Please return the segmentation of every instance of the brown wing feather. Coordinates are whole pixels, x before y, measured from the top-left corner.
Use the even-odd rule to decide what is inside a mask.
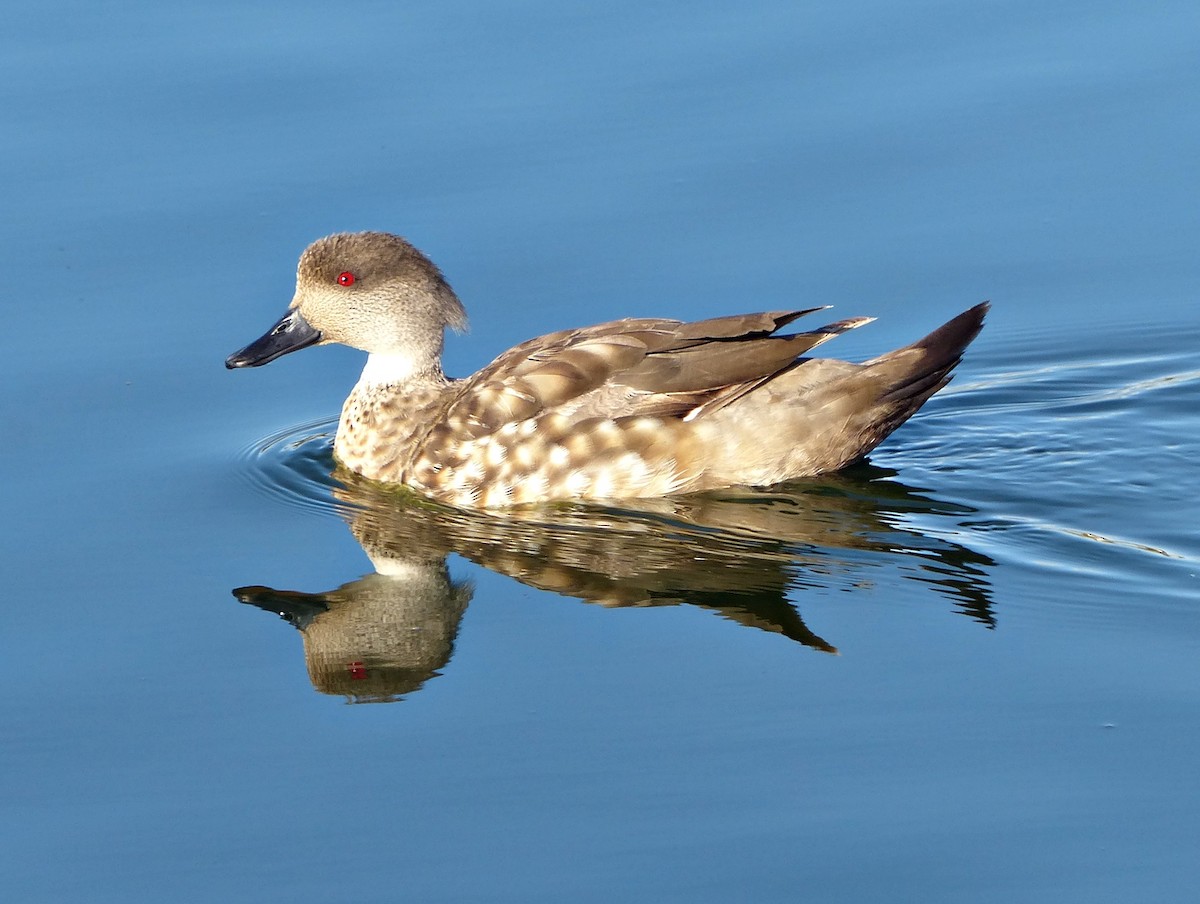
[[[732,315],[679,324],[674,333],[677,348],[684,347],[685,342],[707,342],[715,340],[748,340],[767,336],[805,315],[828,309],[827,305],[807,309]]]
[[[863,318],[835,323],[815,331],[780,337],[772,334],[801,316],[824,308],[756,313],[687,323],[663,319],[628,319],[545,335],[514,347],[462,383],[445,416],[463,425],[469,434],[480,436],[560,405],[598,415],[610,409],[620,415],[643,414],[683,417],[701,406],[718,407],[791,366],[799,356],[837,334],[868,321]]]

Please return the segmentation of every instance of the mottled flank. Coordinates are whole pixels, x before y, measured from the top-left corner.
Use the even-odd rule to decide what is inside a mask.
[[[228,367],[254,366],[306,345],[340,342],[369,352],[368,364],[342,410],[334,450],[339,462],[372,480],[409,485],[432,497],[459,506],[502,506],[556,499],[648,497],[737,485],[765,485],[835,470],[860,460],[946,383],[966,347],[979,331],[988,306],[980,303],[912,345],[860,364],[803,356],[820,344],[872,318],[845,319],[812,331],[779,334],[792,321],[822,308],[747,314],[690,323],[664,319],[628,319],[542,336],[515,347],[466,380],[449,380],[440,365],[444,329],[465,327],[464,309],[435,265],[403,239],[382,232],[334,235],[310,245],[299,262],[296,295],[288,312],[268,334],[227,359]]]

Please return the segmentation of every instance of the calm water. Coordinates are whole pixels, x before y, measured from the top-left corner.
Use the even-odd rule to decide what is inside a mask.
[[[551,4],[245,4],[8,5],[0,58],[3,299],[4,630],[0,633],[0,893],[8,901],[406,900],[421,901],[1065,901],[1191,900],[1200,877],[1200,547],[1195,490],[1200,483],[1200,199],[1199,12],[1180,3],[796,4],[626,4],[579,12]],[[222,358],[271,324],[290,297],[295,255],[315,236],[356,227],[403,231],[443,266],[473,316],[473,333],[451,340],[446,368],[461,375],[536,333],[635,313],[689,317],[820,302],[880,320],[827,348],[860,359],[907,342],[984,297],[995,308],[954,383],[860,468],[828,480],[615,510],[568,506],[512,518],[449,512],[329,474],[332,420],[362,361],[349,349],[312,350],[250,373],[226,373]]]

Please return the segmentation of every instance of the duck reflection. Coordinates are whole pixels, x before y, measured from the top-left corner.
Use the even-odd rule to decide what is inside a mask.
[[[930,499],[890,479],[895,473],[864,464],[846,473],[785,488],[722,491],[703,495],[642,500],[618,508],[581,504],[556,504],[505,512],[469,511],[445,507],[400,488],[371,483],[347,471],[337,470],[332,494],[376,572],[328,592],[311,594],[256,586],[233,590],[238,600],[281,615],[302,633],[310,679],[317,690],[356,702],[391,702],[417,690],[449,662],[460,621],[473,592],[471,583],[451,580],[445,558],[452,552],[529,585],[609,607],[689,604],[713,611],[738,624],[773,632],[819,651],[837,652],[832,644],[808,628],[788,598],[789,590],[832,587],[850,590],[870,584],[873,570],[898,560],[910,576],[925,582],[953,601],[959,611],[989,626],[994,622],[985,570],[991,560],[954,542],[917,533],[909,520],[913,514],[964,515],[970,511]]]

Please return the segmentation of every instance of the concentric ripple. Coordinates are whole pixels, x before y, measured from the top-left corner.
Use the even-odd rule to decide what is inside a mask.
[[[336,484],[331,475],[334,469],[333,444],[337,422],[336,417],[291,426],[257,441],[240,451],[237,457],[239,474],[254,490],[267,497],[297,508],[331,514],[336,510],[330,491]]]

